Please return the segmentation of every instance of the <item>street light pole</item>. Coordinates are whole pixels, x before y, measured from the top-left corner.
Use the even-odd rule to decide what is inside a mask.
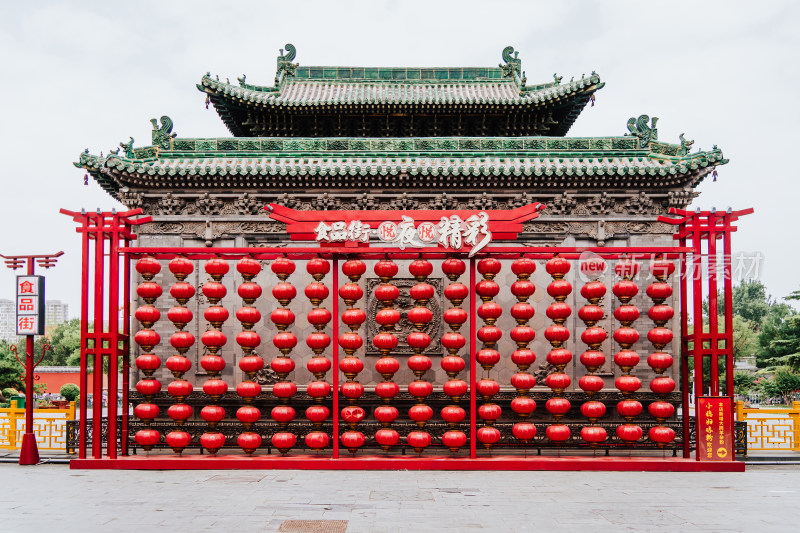
[[[26,358],[25,362],[26,376],[25,384],[26,390],[26,425],[21,444],[19,465],[33,465],[39,462],[38,447],[33,429],[33,405],[34,383],[34,369],[36,365],[34,361],[34,335],[28,334],[26,338]],[[31,276],[35,275],[35,263],[46,269],[54,266],[57,260],[64,252],[60,251],[55,254],[19,256],[8,256],[0,255],[5,261],[7,267],[13,270],[27,266],[27,275]]]

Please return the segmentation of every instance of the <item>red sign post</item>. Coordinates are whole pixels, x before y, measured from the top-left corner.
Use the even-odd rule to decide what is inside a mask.
[[[44,299],[44,277],[34,275],[36,264],[46,269],[54,266],[57,260],[65,252],[61,251],[54,254],[19,256],[8,256],[0,255],[4,260],[7,267],[14,270],[27,266],[27,276],[18,276],[15,293],[17,297],[17,334],[26,335],[26,356],[25,361],[26,375],[26,426],[21,445],[19,465],[30,465],[39,463],[38,447],[33,429],[33,412],[34,368],[39,363],[34,363],[34,335],[43,334],[44,322],[44,310],[42,306]]]
[[[732,405],[731,396],[717,396],[711,397],[707,396],[698,398],[696,418],[697,422],[697,459],[703,461],[734,461],[733,436]]]

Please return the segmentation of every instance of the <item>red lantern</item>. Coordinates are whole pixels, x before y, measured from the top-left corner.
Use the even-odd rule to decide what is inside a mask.
[[[511,265],[511,269],[514,274],[521,279],[527,279],[535,272],[536,268],[536,263],[532,260],[528,258],[522,257],[513,262]]]
[[[512,411],[520,415],[527,416],[534,412],[536,408],[536,403],[532,398],[526,397],[517,397],[511,401],[511,407]]]
[[[515,438],[525,443],[535,437],[536,433],[536,429],[533,423],[526,422],[517,422],[512,428],[512,433]]]
[[[236,388],[236,393],[246,401],[252,401],[252,399],[257,397],[261,392],[261,386],[259,383],[251,381],[245,381],[238,384]]]
[[[466,285],[459,283],[452,283],[445,287],[444,291],[444,295],[448,300],[452,301],[454,305],[458,305],[465,299],[469,296],[469,289]]]
[[[550,319],[559,324],[563,324],[564,321],[571,315],[572,311],[571,307],[567,304],[563,302],[556,302],[547,307],[546,314]]]
[[[366,271],[366,264],[362,261],[357,259],[353,259],[347,261],[342,264],[342,270],[343,274],[353,281],[357,281]]]
[[[297,293],[296,288],[292,284],[285,282],[280,282],[273,287],[272,291],[273,297],[281,303],[281,305],[287,305],[289,301],[295,298]]]
[[[409,394],[414,397],[419,399],[424,398],[430,395],[433,391],[433,387],[431,383],[427,381],[416,380],[409,383],[407,387]]]
[[[632,305],[622,305],[615,310],[614,313],[615,318],[623,324],[623,325],[628,326],[640,317],[640,312],[638,308]]]
[[[559,279],[563,278],[569,271],[571,267],[570,262],[560,257],[553,257],[545,263],[546,272],[554,278]]]
[[[396,397],[399,393],[399,385],[392,381],[383,381],[385,382],[378,383],[375,387],[375,392],[378,397],[383,398],[392,398]]]
[[[408,434],[407,439],[408,445],[412,447],[417,453],[421,453],[423,449],[429,446],[431,442],[431,437],[427,432],[417,431],[413,431]]]
[[[180,377],[187,371],[191,368],[191,361],[187,358],[183,356],[175,355],[170,357],[166,360],[165,365],[173,374],[176,377]]]
[[[478,339],[483,343],[487,345],[492,346],[502,337],[502,330],[498,327],[489,325],[491,326],[484,326],[479,329],[477,333]]]
[[[562,443],[568,440],[571,436],[571,432],[568,426],[563,424],[555,424],[549,425],[546,429],[546,435],[548,439],[556,443]]]
[[[207,394],[213,399],[216,400],[220,399],[222,395],[226,393],[228,389],[228,385],[225,381],[218,379],[208,379],[203,385],[203,391]]]
[[[603,352],[596,350],[590,350],[581,354],[580,359],[581,364],[587,367],[590,372],[594,372],[605,364],[606,358]]]
[[[581,295],[585,298],[592,303],[597,303],[606,293],[606,286],[602,283],[598,281],[593,281],[585,284],[581,289]]]
[[[465,433],[461,431],[448,431],[443,434],[442,439],[443,444],[447,447],[453,452],[457,452],[459,448],[465,445],[467,438]]]
[[[293,433],[285,432],[276,432],[272,437],[271,441],[274,447],[278,449],[282,454],[286,454],[291,448],[295,446],[296,442],[296,437]]]
[[[604,310],[600,307],[596,305],[587,305],[580,308],[578,312],[578,317],[589,326],[593,326],[600,320],[604,318],[605,314]]]
[[[332,388],[330,384],[324,381],[312,381],[307,386],[307,393],[310,397],[315,398],[324,398],[328,396]]]
[[[135,364],[137,368],[141,370],[148,376],[152,375],[154,371],[160,367],[161,362],[159,357],[153,354],[143,354],[136,358]]]
[[[245,326],[252,327],[255,323],[259,322],[261,318],[261,314],[256,308],[250,307],[241,307],[236,312],[236,318]]]
[[[216,405],[205,405],[201,410],[200,414],[203,420],[211,424],[211,427],[218,422],[224,418],[226,414],[224,408]]]
[[[479,364],[481,364],[484,368],[489,369],[498,363],[500,359],[500,354],[497,350],[491,349],[482,349],[477,353],[476,358]]]
[[[277,276],[280,280],[284,280],[295,271],[295,266],[294,262],[289,259],[285,257],[278,257],[273,261],[271,265],[271,269]]]
[[[499,392],[500,388],[499,384],[495,381],[490,379],[481,379],[476,383],[477,392],[482,396],[487,397],[491,397],[495,395]]]
[[[309,432],[305,437],[305,442],[308,447],[312,449],[317,449],[317,450],[326,448],[329,445],[330,439],[329,435],[327,433],[319,431],[315,431],[313,432]]]
[[[635,329],[628,327],[621,327],[614,332],[613,336],[615,341],[621,346],[626,349],[630,348],[634,344],[639,340],[639,333]]]
[[[444,384],[443,389],[444,393],[448,396],[455,399],[457,398],[459,399],[468,391],[468,386],[466,382],[462,380],[449,380]],[[499,385],[498,388],[499,391]]]
[[[629,375],[624,375],[619,377],[615,381],[615,385],[617,389],[624,393],[630,394],[636,392],[641,386],[641,381],[637,377]]]
[[[535,312],[534,307],[530,304],[526,302],[520,302],[513,305],[510,311],[510,313],[515,320],[516,320],[518,324],[523,324],[530,320],[534,316]]]
[[[236,265],[236,269],[242,276],[247,282],[261,272],[261,264],[257,261],[250,258],[246,257],[239,260]]]
[[[145,351],[149,351],[153,349],[160,341],[160,337],[158,333],[153,330],[148,329],[144,329],[137,332],[134,337],[135,342]]]
[[[484,277],[488,279],[492,279],[501,269],[501,265],[500,261],[492,257],[487,257],[478,261],[477,267],[477,271]]]
[[[375,434],[375,439],[378,444],[384,449],[388,451],[389,447],[396,445],[399,441],[399,433],[395,430],[387,428],[383,428],[378,430]]]
[[[154,307],[150,305],[144,305],[137,308],[134,315],[137,320],[146,328],[150,328],[153,324],[159,320],[160,316],[160,312]],[[168,311],[168,317],[171,321],[176,322],[170,316]],[[191,320],[191,312],[189,312],[189,320]],[[180,308],[172,308],[175,309],[188,309],[182,307]]]
[[[628,303],[638,292],[638,287],[634,281],[623,279],[615,284],[612,289],[613,293],[617,296],[622,303]]]
[[[278,376],[285,379],[285,377],[295,369],[295,362],[291,358],[287,357],[277,357],[271,361],[270,366],[273,371],[275,371]]]
[[[675,409],[671,403],[663,401],[656,401],[651,403],[648,407],[648,411],[657,421],[662,422],[666,419],[670,418],[674,415]]]
[[[601,377],[594,375],[587,375],[579,378],[579,387],[589,395],[592,395],[599,391],[603,389],[604,385],[604,381]]]
[[[323,375],[331,369],[332,363],[328,358],[324,357],[317,356],[310,359],[306,364],[308,370],[314,375]],[[328,337],[328,343],[331,341]]]
[[[429,357],[421,355],[414,355],[408,359],[408,366],[411,370],[415,372],[419,372],[423,373],[430,369],[432,365],[432,361]]]
[[[200,442],[203,447],[207,449],[210,454],[213,455],[224,445],[226,438],[224,434],[220,433],[204,433],[200,438]]]
[[[490,301],[484,303],[478,307],[477,312],[478,316],[484,321],[492,325],[496,319],[501,316],[503,311],[501,306],[495,302]]]
[[[327,286],[322,283],[318,282],[314,282],[306,286],[304,293],[313,305],[318,305],[329,296],[329,290]]]
[[[159,261],[152,257],[143,257],[136,262],[135,267],[136,271],[147,281],[150,281],[154,276],[160,272],[161,268]]]
[[[399,297],[399,290],[397,286],[388,283],[384,283],[376,287],[373,292],[375,298],[384,303],[392,302]]]
[[[550,326],[545,330],[544,335],[545,337],[553,346],[558,347],[569,339],[570,335],[569,330],[562,325],[556,324]]]
[[[316,308],[311,310],[307,314],[307,318],[310,324],[316,326],[323,326],[330,322],[332,318],[332,314],[328,309],[322,308]],[[342,315],[347,314],[347,311],[356,311],[353,309],[345,311]]]
[[[217,330],[208,330],[202,334],[201,339],[202,344],[206,346],[210,349],[216,348],[217,349],[224,345],[227,341],[226,337],[221,331]]]
[[[582,415],[586,417],[591,423],[595,423],[599,419],[603,417],[606,413],[606,409],[605,405],[601,402],[595,401],[587,401],[581,405],[580,410]]]
[[[443,335],[441,339],[442,345],[451,353],[455,353],[466,345],[466,340],[464,336],[459,333],[449,332]]]
[[[631,444],[641,439],[643,432],[641,427],[637,425],[631,424],[624,424],[617,427],[616,433],[619,438],[629,444]]]
[[[648,332],[648,339],[657,349],[661,349],[672,341],[673,337],[673,332],[667,328],[661,327],[657,327],[652,329]]]
[[[342,299],[349,305],[353,305],[355,302],[363,297],[363,289],[358,285],[354,283],[348,283],[339,287],[339,294]]]
[[[262,292],[262,288],[258,285],[254,283],[250,282],[244,282],[237,287],[237,292],[240,297],[248,304],[252,304],[257,298],[261,296]]]
[[[556,279],[548,285],[547,290],[548,294],[552,297],[558,302],[563,302],[566,298],[572,291],[572,287],[571,283],[565,280],[561,279]]]
[[[433,265],[429,261],[422,259],[417,260],[413,261],[409,264],[409,271],[411,275],[415,277],[419,281],[421,281],[428,277],[433,271]]]
[[[650,270],[651,274],[659,280],[662,281],[674,273],[675,269],[675,265],[674,262],[667,260],[659,259],[652,262],[650,266]]]
[[[178,421],[184,421],[188,419],[193,415],[193,409],[190,405],[179,403],[169,406],[167,413],[169,417],[173,420]]]
[[[390,260],[386,259],[382,259],[375,264],[374,269],[375,274],[385,282],[392,278],[396,276],[398,272],[398,265],[394,262]]]
[[[400,321],[401,315],[399,310],[391,308],[385,308],[379,310],[376,314],[376,322],[382,326],[391,326]]]
[[[478,440],[485,448],[489,448],[500,440],[501,436],[500,432],[497,428],[490,426],[485,426],[477,429],[477,436]]]
[[[264,364],[264,360],[258,356],[251,356],[245,356],[241,358],[238,364],[240,369],[247,374],[253,374],[259,371],[263,368]]]
[[[272,341],[276,348],[278,348],[281,352],[285,354],[292,350],[296,346],[297,342],[297,336],[290,332],[280,332],[273,337]]]
[[[181,329],[193,319],[193,315],[192,311],[185,307],[181,306],[177,306],[170,309],[167,314],[167,318],[177,327]]]
[[[237,444],[248,456],[252,454],[261,444],[262,440],[261,436],[255,433],[251,432],[242,432],[237,438]]]
[[[635,400],[623,400],[618,402],[616,408],[618,413],[627,420],[629,420],[641,414],[643,408],[641,403]]]
[[[502,410],[500,406],[496,404],[492,403],[486,403],[488,404],[483,404],[478,407],[478,416],[482,419],[488,421],[494,421],[498,419],[502,414]]]
[[[204,284],[201,289],[203,294],[212,304],[216,304],[220,300],[227,294],[227,290],[225,286],[221,283],[216,281],[211,281]],[[175,287],[173,284],[173,288]]]
[[[448,374],[452,374],[454,375],[462,371],[465,367],[465,362],[463,358],[455,356],[445,356],[441,361],[441,366]]]
[[[205,270],[211,277],[217,281],[223,277],[229,270],[229,264],[224,260],[219,258],[215,258],[206,262],[205,266]]]
[[[648,433],[650,439],[655,442],[660,446],[658,447],[663,447],[667,444],[671,443],[675,438],[675,432],[670,428],[662,426],[657,426],[650,429]]]
[[[271,413],[271,418],[277,422],[282,427],[286,427],[286,425],[294,419],[296,415],[295,409],[287,405],[279,405],[272,408]]]
[[[400,412],[393,406],[387,405],[383,405],[378,407],[374,410],[374,416],[377,420],[383,424],[389,424],[398,418]]]
[[[511,284],[511,293],[519,300],[525,302],[535,291],[535,287],[534,283],[529,280],[519,280]]]
[[[650,367],[654,369],[655,372],[659,374],[664,372],[664,371],[672,366],[673,362],[673,358],[670,354],[662,352],[656,352],[648,356],[647,362]]]
[[[614,363],[621,367],[624,372],[628,372],[639,363],[640,357],[637,352],[629,350],[623,350],[614,355]]]
[[[324,349],[330,345],[331,341],[330,337],[326,334],[322,332],[315,332],[308,335],[306,339],[306,343],[309,348],[316,354],[320,354]]]
[[[158,393],[161,389],[161,384],[158,380],[152,379],[143,379],[136,383],[136,388],[138,392],[147,398]]]
[[[456,281],[466,270],[466,266],[465,262],[459,259],[455,258],[449,258],[442,262],[442,270],[445,275],[452,281]]]
[[[657,325],[662,326],[674,316],[674,311],[672,307],[664,304],[651,307],[648,311],[648,317],[656,323]]]
[[[510,332],[510,337],[517,343],[518,347],[524,347],[534,340],[535,336],[535,332],[532,327],[526,326],[518,326],[513,328]]]
[[[615,266],[615,273],[624,279],[628,279],[636,276],[640,269],[640,264],[634,260],[628,258],[624,258],[619,261]]]
[[[273,384],[272,394],[278,398],[284,399],[289,398],[295,395],[297,391],[297,387],[295,383],[286,381],[284,381]]]
[[[318,281],[322,279],[330,270],[330,265],[328,261],[322,258],[317,257],[312,259],[307,262],[306,267],[307,271],[314,279]]]
[[[215,355],[206,355],[201,358],[200,363],[201,367],[206,370],[208,374],[213,376],[217,375],[224,369],[226,364],[224,359],[222,357]]]
[[[307,419],[313,423],[318,424],[324,422],[330,415],[330,410],[326,406],[320,405],[312,405],[307,408],[305,413]]]
[[[187,276],[193,272],[194,269],[193,262],[183,257],[177,257],[168,262],[168,268],[178,281],[183,281]]]
[[[647,286],[646,293],[655,303],[660,304],[672,295],[673,290],[670,284],[662,282],[657,282]]]
[[[341,411],[341,416],[343,420],[347,423],[352,425],[360,423],[364,418],[366,414],[363,408],[356,406],[346,406]]]
[[[139,403],[134,409],[134,415],[139,418],[145,421],[149,422],[156,418],[159,415],[160,411],[159,407],[157,405],[150,403]]]
[[[562,368],[572,360],[572,353],[568,350],[562,348],[558,348],[550,351],[547,356],[547,360],[551,365]]]
[[[571,403],[565,398],[557,397],[548,399],[545,405],[546,410],[553,415],[558,419],[568,413],[571,408]]]
[[[192,384],[187,381],[183,380],[177,380],[172,382],[168,386],[168,393],[172,396],[178,401],[182,401],[193,392],[193,388]],[[137,383],[137,385],[137,391],[139,388]],[[160,389],[160,382],[159,384],[159,391]]]
[[[594,447],[594,446],[605,441],[607,437],[607,433],[605,429],[601,427],[593,426],[583,427],[581,430],[581,438],[588,443]]]
[[[468,317],[466,310],[459,308],[454,307],[446,310],[443,315],[443,320],[447,323],[453,325],[460,325],[467,321]]]
[[[388,353],[390,351],[396,348],[398,341],[397,337],[390,333],[385,332],[381,332],[373,337],[373,344],[379,351]]]
[[[424,423],[431,419],[433,415],[433,411],[431,407],[427,405],[413,405],[409,410],[409,418],[417,423],[420,427],[424,425]]]
[[[347,325],[353,329],[357,329],[366,319],[366,314],[363,310],[359,309],[346,309],[342,314],[342,322]]]
[[[375,368],[378,373],[382,375],[387,375],[391,376],[399,370],[400,363],[397,359],[390,357],[380,357],[375,363]]]
[[[590,327],[584,331],[581,335],[581,340],[589,346],[594,347],[598,347],[605,341],[607,337],[607,332],[603,328],[597,327]]]
[[[518,366],[522,370],[527,369],[530,365],[534,363],[536,359],[536,355],[532,350],[528,349],[518,349],[513,352],[511,356],[512,362]]]
[[[510,380],[511,384],[515,389],[520,390],[526,391],[532,388],[536,385],[536,379],[532,374],[519,372],[512,375]]]
[[[168,446],[172,448],[174,452],[180,454],[186,446],[190,445],[191,439],[190,434],[184,431],[172,431],[166,435],[165,440]]]
[[[364,390],[364,386],[357,382],[345,382],[340,386],[340,390],[343,396],[348,399],[353,400],[360,398],[363,394]]]
[[[144,450],[149,452],[154,446],[160,442],[161,435],[158,431],[151,429],[144,429],[136,432],[135,437],[136,442],[141,446]]]
[[[571,383],[571,379],[566,373],[557,372],[548,375],[545,379],[545,385],[550,388],[556,393],[559,394],[569,387]]]
[[[476,292],[482,300],[487,301],[498,295],[500,287],[496,282],[492,280],[484,279],[476,284],[475,288]]]
[[[229,316],[229,312],[225,308],[218,306],[213,306],[208,308],[204,312],[204,318],[210,323],[214,326],[218,328],[227,320]]]
[[[346,353],[351,354],[356,350],[360,348],[363,344],[363,340],[361,336],[356,333],[351,332],[347,332],[340,335],[338,341],[339,345],[344,349]]]
[[[442,408],[441,413],[440,413],[443,420],[452,425],[460,423],[466,416],[466,411],[462,408],[458,406],[452,405]]]
[[[261,339],[259,335],[252,331],[241,331],[236,336],[236,341],[238,345],[245,349],[251,350],[257,347],[261,343]]]
[[[650,388],[654,393],[659,394],[667,394],[673,392],[675,389],[676,385],[675,381],[671,377],[655,377],[650,383]]]

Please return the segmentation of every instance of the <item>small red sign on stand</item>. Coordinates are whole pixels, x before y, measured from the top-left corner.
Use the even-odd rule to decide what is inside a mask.
[[[733,442],[732,398],[727,396],[706,396],[698,398],[696,418],[697,459],[704,461],[730,461],[735,460]]]

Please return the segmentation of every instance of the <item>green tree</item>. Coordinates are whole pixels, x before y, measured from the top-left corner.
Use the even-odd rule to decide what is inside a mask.
[[[755,386],[756,377],[752,372],[736,371],[734,373],[734,393],[738,395],[746,395],[753,390]]]
[[[771,379],[762,379],[758,386],[766,397],[781,397],[786,404],[791,404],[792,398],[792,394],[800,389],[800,374],[787,367],[781,367],[776,369],[775,373]]]
[[[19,378],[24,371],[23,367],[19,364],[10,348],[10,344],[4,340],[0,340],[0,388],[12,387],[20,390],[24,389],[24,382]]]
[[[35,353],[41,355],[44,344],[49,344],[50,348],[40,364],[48,366],[77,366],[74,361],[80,362],[80,319],[73,319],[56,327],[49,336],[40,337],[35,344]]]

